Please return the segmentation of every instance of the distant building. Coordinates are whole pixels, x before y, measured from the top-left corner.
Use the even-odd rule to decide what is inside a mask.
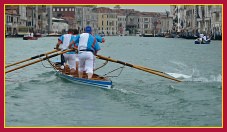
[[[69,27],[69,26],[66,21],[66,20],[58,18],[52,18],[52,28],[54,33],[59,34],[66,33],[68,31]]]
[[[113,12],[112,10],[108,8],[100,7],[101,8],[96,8],[93,10],[97,13],[98,17],[98,29],[100,34],[111,35],[116,35],[118,30],[117,26],[117,22],[118,18],[117,17],[117,13]]]
[[[160,28],[159,33],[168,33],[166,32],[170,33],[172,29],[173,21],[173,17],[167,13],[161,13],[160,20],[160,26],[159,30]]]
[[[92,27],[93,31],[93,33],[97,33],[98,31],[97,32],[98,28],[97,26],[98,24],[97,15],[94,11],[93,13],[93,8],[97,6],[91,6],[87,5],[85,6],[77,6],[75,7],[76,11],[75,9],[76,15],[76,27],[79,31],[80,33],[83,32],[84,32],[85,27],[89,25],[90,26]]]
[[[5,24],[6,28],[5,27],[6,31],[5,30],[6,34],[11,35],[16,35],[18,32],[18,26],[20,22],[20,16],[18,12],[19,8],[19,6],[6,6],[6,10],[5,13],[6,17],[5,21],[6,20]]]
[[[75,12],[75,6],[71,6],[65,5],[66,6],[56,5],[55,7],[55,4],[52,8],[53,16],[55,18],[62,19],[66,20],[64,21],[67,22],[69,26],[69,28],[73,28],[72,29],[76,27],[76,23]]]

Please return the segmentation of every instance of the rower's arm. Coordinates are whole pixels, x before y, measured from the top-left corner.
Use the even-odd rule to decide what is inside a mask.
[[[60,50],[59,47],[62,42],[61,40],[58,40],[58,43],[56,45],[56,49],[59,50]]]

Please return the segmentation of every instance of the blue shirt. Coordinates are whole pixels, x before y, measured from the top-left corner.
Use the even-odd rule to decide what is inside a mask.
[[[68,49],[68,47],[70,43],[73,39],[74,38],[73,35],[69,34],[65,34],[61,36],[57,39],[60,40],[62,43],[62,50],[64,50]],[[75,54],[75,52],[73,51],[72,52],[68,52],[65,54]]]
[[[95,37],[90,34],[86,33],[81,33],[83,34],[77,35],[77,36],[73,38],[73,40],[76,44],[78,46],[78,50],[83,50],[92,51],[94,53],[98,51],[99,49],[100,51],[100,47]]]

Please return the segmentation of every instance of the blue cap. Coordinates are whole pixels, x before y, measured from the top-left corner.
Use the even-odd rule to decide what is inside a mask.
[[[87,33],[91,33],[92,32],[92,28],[90,26],[86,26],[85,31]]]

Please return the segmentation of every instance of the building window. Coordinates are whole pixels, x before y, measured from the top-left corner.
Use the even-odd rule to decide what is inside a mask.
[[[53,8],[54,13],[55,12],[55,8]]]
[[[68,11],[68,8],[65,8],[65,11]]]
[[[63,8],[61,8],[61,11],[63,11]]]
[[[57,11],[59,11],[59,8],[57,8]]]
[[[71,8],[69,8],[69,11],[71,11]]]
[[[74,11],[74,8],[72,8],[72,11]]]

